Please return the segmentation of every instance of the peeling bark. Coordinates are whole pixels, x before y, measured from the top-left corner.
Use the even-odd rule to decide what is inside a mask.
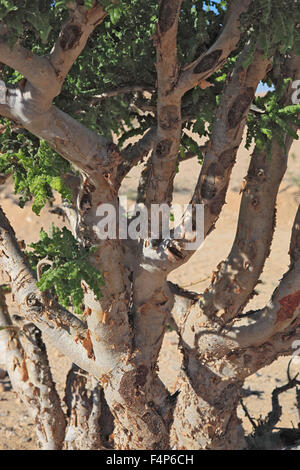
[[[108,448],[107,442],[102,442],[101,435],[102,427],[106,427],[103,421],[101,402],[103,398],[101,392],[101,387],[97,381],[89,379],[86,372],[73,365],[67,376],[66,387],[66,395],[65,399],[68,409],[67,411],[69,419],[68,427],[65,440],[67,450],[104,450]]]
[[[0,60],[26,76],[15,88],[0,81],[0,113],[21,125],[39,138],[45,139],[60,155],[81,171],[81,177],[72,177],[73,202],[64,208],[76,239],[83,245],[97,247],[89,260],[102,273],[105,283],[100,300],[96,299],[90,288],[83,282],[85,315],[83,322],[61,307],[47,294],[39,291],[33,274],[4,213],[0,210],[0,266],[9,277],[15,300],[26,320],[21,342],[2,302],[0,341],[5,351],[6,365],[14,387],[33,413],[42,447],[49,449],[78,449],[243,449],[247,445],[236,412],[244,379],[281,355],[291,353],[292,342],[300,333],[300,311],[299,210],[295,219],[290,246],[291,265],[268,304],[261,310],[241,314],[255,287],[270,249],[275,222],[275,204],[278,188],[285,171],[287,155],[292,139],[285,135],[286,152],[273,142],[273,157],[271,163],[264,151],[254,151],[243,191],[241,209],[235,242],[226,261],[220,263],[212,279],[211,287],[202,296],[187,292],[167,282],[168,274],[189,259],[192,254],[186,247],[187,238],[152,241],[100,240],[97,231],[99,205],[109,203],[119,212],[118,189],[132,167],[152,152],[143,173],[138,197],[149,207],[155,203],[171,204],[182,129],[181,104],[183,94],[198,84],[204,89],[207,78],[222,67],[241,40],[240,16],[251,6],[251,0],[234,1],[230,4],[220,36],[210,48],[195,61],[181,70],[177,55],[177,32],[182,0],[160,0],[157,27],[155,36],[157,77],[157,124],[136,143],[120,151],[116,145],[81,124],[52,105],[53,98],[59,94],[67,74],[95,28],[108,15],[96,1],[89,10],[80,1],[70,7],[70,14],[49,57],[37,57],[17,44],[11,49],[0,39]],[[212,231],[224,205],[231,173],[242,138],[248,112],[258,84],[266,75],[271,65],[259,49],[255,51],[253,63],[243,70],[242,63],[249,46],[245,46],[225,87],[220,104],[217,110],[210,140],[205,149],[205,158],[191,203],[205,205],[205,237]],[[184,361],[176,393],[172,396],[158,377],[157,362],[172,308],[174,325],[179,337]],[[51,375],[41,332],[75,363],[67,376],[66,401],[68,410],[67,432],[65,436],[66,422]],[[297,77],[300,61],[284,64],[283,76]],[[114,90],[105,95],[115,96],[118,91]],[[289,102],[291,89],[284,98]]]
[[[171,2],[167,0],[162,0],[160,4],[157,37],[157,69],[158,91],[157,116],[158,121],[156,141],[152,155],[151,176],[148,180],[147,194],[145,202],[148,208],[152,204],[165,202],[171,204],[173,189],[173,182],[176,172],[177,157],[179,152],[179,146],[181,134],[181,95],[176,95],[175,90],[179,74],[179,66],[177,54],[177,39],[178,19],[182,0],[178,0]]]
[[[37,289],[35,279],[27,260],[19,247],[13,231],[4,213],[0,209],[0,238],[1,252],[0,261],[1,269],[7,273],[8,277],[11,281],[12,292],[21,312],[28,321],[34,323],[55,345],[62,353],[67,355],[85,369],[96,375],[100,374],[99,369],[95,363],[90,361],[84,348],[81,343],[74,340],[79,337],[84,339],[86,334],[86,327],[79,319],[61,307],[52,299],[43,294]]]
[[[216,114],[209,146],[207,150],[201,171],[191,203],[205,203],[205,225],[204,232],[205,236],[211,231],[218,218],[224,203],[232,168],[235,162],[237,152],[242,140],[243,132],[245,128],[247,115],[256,89],[259,82],[266,75],[269,65],[269,60],[263,58],[261,53],[257,50],[253,63],[244,71],[242,80],[240,73],[242,69],[243,53],[238,61],[234,70],[231,78],[223,94],[221,102]]]
[[[36,428],[37,437],[41,448],[45,450],[57,450],[62,449],[64,443],[66,422],[64,414],[61,407],[60,400],[53,381],[48,361],[46,349],[41,337],[41,332],[32,324],[25,324],[22,328],[14,327],[10,319],[5,300],[5,295],[2,291],[0,294],[0,327],[4,328],[0,333],[0,341],[1,351],[5,353],[3,359],[13,388],[27,408],[34,421]],[[22,344],[21,344],[18,333],[22,331]]]
[[[231,251],[227,259],[219,264],[213,276],[211,286],[204,294],[202,302],[203,310],[208,317],[217,316],[224,323],[228,322],[239,314],[253,295],[254,289],[262,272],[265,261],[269,255],[276,222],[276,200],[280,184],[286,171],[288,155],[292,144],[292,138],[286,134],[284,150],[275,140],[272,144],[272,158],[270,159],[266,151],[255,148],[251,160],[247,176],[242,188],[242,197],[236,235]],[[299,65],[299,58],[295,56],[288,60],[284,67],[288,69],[288,74],[295,78]],[[289,105],[291,98],[292,90],[290,86],[281,100],[282,105]],[[294,245],[297,245],[297,236],[295,227],[291,243],[291,252],[295,251]],[[295,222],[294,227],[298,226]]]
[[[275,291],[269,304],[262,310],[243,315],[241,319],[237,318],[234,324],[228,323],[237,316],[251,296],[252,290],[257,282],[267,256],[273,235],[275,203],[280,183],[285,171],[287,156],[292,140],[285,135],[286,149],[282,150],[273,138],[272,164],[268,161],[266,153],[255,150],[251,160],[246,185],[243,189],[243,195],[236,239],[228,259],[220,264],[213,278],[211,287],[195,304],[185,300],[188,309],[179,320],[179,330],[181,346],[184,356],[184,367],[181,378],[180,385],[183,392],[179,396],[175,410],[171,441],[176,448],[231,449],[238,449],[246,447],[240,423],[236,415],[236,409],[239,399],[242,382],[245,378],[274,360],[280,355],[291,351],[290,345],[282,347],[288,330],[293,323],[298,321],[300,300],[298,286],[299,270],[300,266],[297,251],[298,227],[298,213],[295,220],[291,243],[291,266]],[[218,176],[218,166],[210,163],[204,174],[211,186],[204,187],[207,204],[215,197],[213,189]],[[292,89],[288,89],[282,103],[288,102]],[[295,73],[300,68],[290,59]]]

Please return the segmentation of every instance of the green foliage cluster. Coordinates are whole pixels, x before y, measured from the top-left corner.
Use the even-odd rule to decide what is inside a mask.
[[[45,141],[37,139],[24,130],[15,131],[8,120],[2,120],[2,124],[3,128],[0,134],[0,172],[4,174],[12,174],[14,180],[15,192],[20,195],[19,202],[21,208],[28,201],[33,199],[32,209],[38,215],[48,200],[53,198],[53,190],[59,192],[63,199],[71,200],[71,191],[66,185],[63,180],[62,175],[70,170],[70,166],[68,162],[59,156]]]
[[[111,138],[112,131],[120,137],[124,136],[123,141],[133,135],[141,135],[145,129],[151,125],[151,116],[146,117],[138,110],[145,105],[150,106],[155,105],[156,99],[155,95],[152,99],[145,98],[142,93],[128,93],[105,99],[93,99],[94,95],[98,96],[109,91],[136,85],[149,89],[155,88],[156,79],[155,60],[155,49],[151,38],[155,31],[155,24],[157,20],[157,10],[158,2],[154,0],[148,0],[147,5],[137,0],[129,2],[120,2],[119,15],[122,11],[122,25],[117,22],[110,17],[91,35],[83,53],[75,63],[66,81],[62,92],[57,102],[67,112],[74,116],[89,127],[99,132],[106,137]],[[140,129],[135,131],[134,122],[140,124]]]
[[[283,0],[279,1],[269,0],[257,0],[252,3],[252,7],[247,14],[244,15],[243,22],[243,26],[247,31],[246,39],[250,41],[250,46],[248,55],[245,59],[244,64],[245,69],[252,61],[257,46],[264,51],[265,57],[269,57],[274,52],[274,48],[278,48],[280,54],[285,54],[290,48],[294,47],[297,54],[300,53],[300,30],[297,26],[300,21],[300,10],[298,1],[292,0]]]
[[[51,7],[51,2],[44,0],[25,0],[21,1],[7,0],[2,0],[0,4],[0,20],[4,21],[9,29],[7,37],[11,46],[21,37],[23,38],[29,34],[36,40],[40,40],[44,45],[51,38],[51,34],[55,29],[56,18]],[[63,5],[57,8],[59,9],[59,16],[63,15]],[[58,2],[63,4],[66,2]],[[64,19],[62,16],[60,19]]]
[[[36,40],[41,40],[42,44],[47,44],[48,40],[53,38],[53,33],[57,32],[57,20],[65,20],[70,2],[69,0],[59,0],[55,1],[45,0],[21,0],[17,1],[11,0],[1,0],[0,7],[0,20],[3,20],[9,28],[9,33],[8,38],[12,46],[18,38],[23,37],[31,30]],[[110,0],[102,0],[101,4],[107,11],[112,21],[115,25],[120,18],[122,11],[122,3],[116,4]],[[88,9],[92,8],[94,4],[94,0],[78,0],[73,2],[84,6]]]
[[[109,138],[113,131],[118,137],[120,146],[124,145],[128,138],[141,136],[147,129],[155,124],[155,116],[151,113],[146,114],[142,111],[144,107],[155,109],[157,96],[155,91],[150,97],[140,92],[127,93],[104,99],[92,99],[95,95],[99,96],[108,91],[136,85],[156,90],[156,53],[153,41],[158,13],[158,0],[141,1],[135,0],[128,2],[121,0],[117,3],[108,0],[100,3],[109,11],[109,17],[91,36],[84,51],[73,66],[66,80],[61,94],[55,99],[55,104],[90,128]],[[2,9],[2,17],[21,40],[24,46],[31,49],[35,54],[41,55],[49,52],[58,36],[62,22],[66,20],[68,13],[68,1],[24,0],[10,3],[7,7]],[[182,66],[192,61],[208,48],[219,34],[227,4],[225,0],[217,4],[211,0],[195,2],[191,0],[184,0],[179,23],[178,48],[179,59]],[[182,114],[197,121],[192,125],[187,122],[188,127],[201,135],[207,135],[208,130],[204,123],[212,123],[218,95],[224,86],[225,80],[216,86],[205,91],[197,88],[184,96],[182,110]],[[7,83],[15,84],[23,77],[18,73],[6,67],[2,70]],[[182,152],[186,150],[198,152],[198,147],[193,139],[189,138],[183,133]],[[43,25],[36,24],[42,17]],[[218,13],[210,9],[214,5]]]
[[[67,308],[72,306],[75,313],[80,314],[83,310],[83,306],[84,292],[80,282],[84,281],[91,288],[97,299],[101,299],[101,288],[104,284],[101,273],[90,263],[89,258],[96,250],[92,247],[84,247],[80,245],[73,236],[71,232],[65,227],[61,230],[53,225],[49,236],[42,228],[40,235],[40,240],[36,243],[29,245],[33,250],[27,253],[31,266],[36,269],[38,262],[46,258],[53,262],[52,266],[45,266],[41,277],[38,282],[38,286],[42,291],[49,290],[58,298],[59,303]]]
[[[66,79],[61,94],[54,100],[57,106],[90,128],[109,138],[113,132],[117,135],[120,147],[125,146],[128,138],[139,137],[150,127],[156,124],[155,111],[157,98],[156,89],[156,52],[154,42],[159,4],[158,0],[101,0],[101,4],[108,11],[108,18],[91,35],[83,52],[76,61]],[[250,44],[249,53],[244,62],[244,68],[252,62],[256,47],[262,48],[266,57],[276,48],[278,61],[293,47],[300,53],[300,29],[294,26],[300,23],[299,1],[291,0],[255,0],[250,11],[243,18],[243,37],[239,47],[220,70],[208,79],[214,86],[204,89],[198,86],[184,95],[182,102],[182,115],[185,122],[185,128],[201,137],[209,136],[217,107],[225,85],[240,52],[246,43]],[[48,199],[53,197],[53,190],[58,191],[66,200],[72,196],[61,177],[63,173],[72,171],[71,166],[46,144],[25,131],[14,129],[7,120],[2,120],[0,138],[0,172],[14,175],[15,190],[20,196],[20,204],[33,199],[33,209],[37,215]],[[27,254],[33,267],[45,257],[53,261],[53,267],[46,266],[38,286],[42,289],[50,289],[66,307],[72,305],[77,313],[81,312],[83,299],[81,280],[85,281],[100,299],[103,282],[101,274],[87,261],[94,249],[81,247],[67,229],[53,228],[49,236],[42,230],[40,242],[32,244],[33,251]],[[19,39],[20,43],[37,55],[49,54],[69,13],[69,0],[0,0],[0,18],[8,27],[7,37],[11,46]],[[231,1],[223,0],[216,3],[212,0],[185,0],[182,4],[179,21],[178,54],[181,68],[192,62],[210,47],[219,35],[224,23],[225,13]],[[253,140],[271,155],[271,138],[275,138],[284,147],[283,133],[296,137],[293,126],[298,124],[299,105],[285,107],[280,101],[288,80],[282,84],[270,74],[267,83],[276,87],[264,97],[256,98],[255,103],[261,112],[249,115],[248,126],[247,149]],[[183,130],[180,149],[182,157],[188,151],[197,154],[200,163],[203,157],[196,141]],[[0,65],[0,71],[5,82],[16,85],[23,76],[6,66]],[[135,86],[154,91],[149,94],[133,91],[106,98],[98,98],[107,92]],[[92,9],[95,0],[78,0],[73,2]],[[152,110],[151,114],[143,112],[144,108]]]
[[[125,1],[100,0],[110,16],[96,29],[89,39],[86,47],[73,66],[65,82],[62,92],[55,100],[55,104],[90,128],[110,138],[113,131],[118,137],[120,147],[125,146],[129,138],[138,137],[155,124],[155,113],[144,113],[143,108],[155,110],[157,97],[156,92],[156,51],[153,43],[158,17],[159,2],[152,0],[145,1],[137,0]],[[282,56],[294,45],[299,45],[300,31],[294,25],[300,22],[300,11],[298,3],[293,0],[284,0],[277,2],[270,0],[256,0],[249,11],[243,18],[244,36],[239,48],[234,52],[222,69],[209,79],[214,86],[203,90],[198,86],[184,95],[182,102],[182,115],[185,120],[185,127],[201,137],[208,136],[222,92],[240,51],[246,42],[250,43],[249,53],[244,62],[244,66],[250,65],[256,47],[262,48],[267,56],[275,47]],[[10,28],[9,36],[13,42],[19,37],[23,45],[39,55],[48,53],[57,39],[62,24],[68,16],[69,0],[18,0],[2,0],[0,4],[0,16]],[[230,2],[223,0],[217,3],[212,0],[185,0],[182,4],[179,23],[178,44],[179,61],[182,67],[191,62],[208,49],[218,36],[224,23],[225,14]],[[250,115],[248,140],[258,138],[258,143],[268,141],[271,134],[279,125],[280,115],[271,102],[267,104],[272,95],[268,94],[263,105],[265,110],[260,123]],[[154,90],[150,96],[140,92],[123,93],[109,98],[98,98],[109,91],[135,85]],[[183,132],[180,150],[182,156],[187,150],[196,153],[201,163],[203,157],[194,139]],[[33,210],[38,212],[50,193],[46,189],[58,187],[58,179],[54,179],[52,183],[38,184],[41,189]],[[23,76],[5,66],[2,71],[8,83],[16,84]],[[16,190],[24,192],[26,201],[32,192],[33,183],[25,185],[24,178],[23,183],[16,185]],[[77,3],[92,9],[94,0],[77,0]],[[37,155],[40,144],[31,138],[32,145]],[[292,119],[296,111],[293,107],[284,119]],[[60,157],[56,156],[57,165],[52,166],[61,169],[63,163],[58,163]],[[16,164],[12,170],[18,172]],[[277,124],[273,119],[276,114]]]
[[[300,104],[290,105],[285,106],[281,103],[283,95],[290,83],[290,78],[282,80],[281,85],[274,90],[269,92],[264,96],[257,96],[254,103],[258,109],[258,113],[250,113],[248,117],[248,124],[246,144],[246,148],[249,149],[253,139],[259,149],[267,151],[270,158],[272,153],[272,142],[274,138],[283,149],[285,149],[285,144],[284,137],[286,134],[290,136],[294,139],[298,139],[299,137],[295,129],[300,128],[300,121],[299,117],[300,111]]]

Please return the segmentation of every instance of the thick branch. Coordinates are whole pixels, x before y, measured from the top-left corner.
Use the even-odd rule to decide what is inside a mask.
[[[55,72],[53,68],[46,57],[39,56],[35,55],[30,51],[24,48],[18,43],[17,43],[11,48],[7,40],[9,33],[6,27],[2,27],[0,38],[0,61],[10,67],[19,72],[26,77],[40,94],[49,88],[49,84],[55,82],[57,79]]]
[[[191,203],[205,204],[205,219],[204,236],[206,236],[212,229],[219,216],[224,203],[232,169],[235,162],[238,149],[241,143],[249,109],[259,83],[265,76],[270,66],[269,60],[265,59],[260,51],[256,52],[253,62],[248,68],[244,70],[242,65],[244,54],[248,54],[246,49],[239,59],[236,65],[231,78],[223,93],[221,102],[216,114],[214,122],[208,150],[205,156],[203,164]]]
[[[253,294],[253,290],[257,283],[264,266],[265,261],[269,255],[276,221],[276,211],[275,206],[280,183],[285,173],[287,165],[288,150],[284,150],[274,141],[272,152],[272,159],[268,158],[268,153],[255,149],[251,161],[248,173],[245,180],[236,236],[230,253],[227,259],[219,264],[217,269],[212,278],[212,283],[209,289],[205,293],[202,300],[203,310],[208,317],[216,315],[226,323],[240,312]]]
[[[149,208],[151,204],[160,203],[171,203],[173,190],[173,182],[176,172],[176,166],[181,134],[181,96],[175,96],[173,91],[178,79],[179,67],[177,53],[177,39],[178,21],[182,0],[175,0],[172,2],[168,0],[161,0],[160,5],[157,32],[157,61],[156,65],[157,69],[158,94],[157,109],[157,116],[158,120],[156,144],[152,156],[152,169],[151,176],[147,190],[146,205]]]
[[[148,154],[153,148],[155,144],[156,138],[156,134],[157,130],[155,127],[149,129],[138,141],[133,144],[129,144],[122,152],[122,154],[126,161],[121,163],[118,168],[117,181],[122,182],[124,178],[134,166],[141,162]]]
[[[32,133],[38,137],[47,141],[58,153],[87,174],[96,178],[103,175],[112,177],[116,173],[116,168],[121,161],[122,157],[116,146],[103,137],[87,128],[67,114],[53,106],[48,111],[41,113],[38,112],[37,104],[30,90],[23,93],[17,88],[7,88],[4,82],[0,81],[0,113],[9,118],[15,120]]]
[[[66,401],[68,409],[69,422],[65,440],[68,450],[95,450],[106,449],[101,441],[101,388],[98,382],[88,378],[86,372],[80,369],[73,364],[67,376],[66,389]],[[91,380],[94,384],[90,384]]]
[[[29,93],[35,102],[35,107],[37,111],[43,112],[49,109],[54,97],[60,93],[64,81],[71,67],[84,48],[89,37],[97,25],[101,23],[107,15],[102,6],[96,3],[89,11],[83,6],[78,5],[74,8],[70,8],[70,16],[67,22],[63,26],[56,44],[48,57],[43,57],[35,55],[30,51],[22,47],[19,43],[15,44],[13,48],[10,48],[7,38],[9,34],[9,30],[4,24],[2,27],[0,41],[0,61],[18,71],[25,76],[25,80],[20,89],[22,93]]]
[[[221,68],[230,54],[235,50],[239,42],[241,36],[240,19],[241,14],[247,12],[252,0],[236,0],[230,3],[228,12],[225,19],[225,24],[219,37],[215,43],[198,59],[184,69],[180,76],[176,88],[177,92],[182,95]]]
[[[300,297],[299,291],[300,273],[300,263],[296,253],[297,243],[297,227],[294,227],[291,247],[292,257],[291,267],[274,293],[270,302],[264,309],[246,314],[232,326],[224,326],[224,319],[230,319],[244,302],[242,286],[248,296],[252,289],[252,271],[243,263],[251,261],[251,266],[254,270],[254,282],[256,282],[268,251],[272,236],[274,215],[270,216],[269,211],[275,204],[275,199],[280,181],[285,170],[287,154],[292,140],[286,135],[287,152],[279,151],[271,165],[264,164],[267,157],[255,152],[249,171],[241,210],[242,222],[239,228],[239,238],[241,242],[234,247],[241,249],[241,255],[236,251],[232,253],[231,263],[238,263],[240,258],[241,266],[236,266],[238,273],[245,272],[245,284],[236,286],[235,282],[223,283],[221,288],[216,293],[213,285],[209,294],[216,307],[215,316],[210,316],[204,307],[208,296],[200,296],[200,300],[193,303],[190,299],[181,298],[175,313],[183,313],[179,322],[180,340],[184,358],[184,374],[182,372],[181,391],[175,412],[174,429],[178,442],[185,447],[210,443],[210,448],[223,448],[229,441],[236,449],[245,445],[236,415],[236,407],[240,396],[242,381],[257,370],[269,364],[282,354],[291,354],[293,341],[299,333]],[[218,172],[218,167],[213,160],[211,172],[205,168],[205,180],[200,183],[201,190],[196,197],[197,202],[203,200],[212,209],[211,201],[216,202],[216,212],[212,211],[212,215],[216,216],[223,204],[225,195],[216,200],[215,196],[218,192],[220,179],[226,194],[227,185],[222,179],[224,165]],[[225,115],[225,120],[219,122],[220,127],[231,128],[237,127],[237,121],[243,117],[244,110],[240,112],[239,105],[242,101],[242,96],[236,97],[237,101]],[[230,314],[222,319],[222,300],[229,299],[225,307]],[[257,246],[256,233],[264,242],[261,248]],[[205,235],[213,218],[209,220],[209,211],[205,229]],[[263,209],[264,214],[260,220],[255,212]],[[191,423],[189,419],[190,414],[198,417]],[[242,107],[248,108],[250,103],[246,100]],[[247,242],[255,238],[256,245]],[[270,184],[267,193],[262,190]],[[223,277],[221,272],[216,284]],[[213,398],[211,394],[212,386],[214,390]],[[226,161],[225,157],[219,163]],[[229,310],[233,304],[233,311]],[[226,441],[222,438],[226,434]],[[274,143],[273,150],[277,148]]]
[[[22,346],[18,337],[19,327],[11,324],[5,301],[5,296],[3,292],[0,295],[0,327],[4,328],[0,333],[0,341],[1,349],[4,353],[4,361],[13,387],[28,409],[35,422],[37,435],[42,448],[46,450],[58,450],[62,448],[64,440],[66,423],[59,398],[52,377],[49,365],[45,346],[42,340],[40,331],[32,324],[26,324],[22,329]]]
[[[269,253],[275,226],[276,214],[275,205],[279,187],[286,170],[288,154],[294,139],[286,133],[283,137],[284,141],[284,148],[279,145],[274,136],[272,143],[272,158],[268,157],[268,152],[255,148],[242,190],[243,194],[241,204],[236,236],[230,253],[227,259],[218,266],[218,271],[214,273],[212,285],[208,291],[204,294],[202,302],[204,313],[208,316],[216,315],[226,323],[239,313],[251,297]],[[282,67],[281,74],[296,79],[300,70],[300,56],[291,56]],[[298,222],[296,218],[291,243],[292,264],[298,257],[297,247],[299,235]],[[291,83],[280,102],[280,106],[286,106],[290,104],[293,91]]]
[[[300,297],[299,293],[300,271],[300,264],[298,260],[281,282],[270,303],[262,310],[250,313],[231,327],[221,328],[217,323],[213,324],[201,311],[200,302],[193,302],[189,299],[179,297],[180,301],[175,310],[179,325],[181,347],[184,355],[184,369],[180,383],[180,393],[175,411],[174,428],[176,435],[176,441],[188,448],[195,446],[202,448],[203,444],[218,449],[228,445],[232,448],[243,447],[242,431],[239,427],[235,411],[240,397],[242,381],[251,374],[271,363],[282,355],[290,355],[294,352],[293,347],[294,342],[300,336]],[[226,439],[222,437],[226,431]],[[191,422],[190,416],[195,417]],[[213,387],[214,393],[210,394]]]
[[[241,142],[246,123],[247,115],[257,87],[260,80],[264,78],[270,66],[269,60],[265,59],[260,51],[256,51],[253,63],[247,69],[243,69],[242,63],[247,48],[241,55],[235,67],[231,77],[223,93],[221,103],[217,110],[210,138],[198,181],[190,204],[194,206],[198,204],[204,204],[204,238],[212,231],[224,204],[232,169],[234,165],[237,152]],[[164,240],[155,251],[148,247],[144,247],[144,258],[158,269],[162,268],[169,272],[186,262],[195,251],[188,249],[188,242],[195,237],[195,232],[190,233],[186,231],[184,240]],[[148,177],[150,181],[153,176],[153,170]]]
[[[155,89],[150,87],[139,85],[132,85],[134,86],[121,87],[114,90],[111,90],[103,93],[99,95],[93,95],[92,98],[92,103],[95,99],[95,101],[101,101],[105,99],[125,94],[139,92],[144,93],[142,92],[154,93]]]
[[[89,336],[83,323],[76,317],[61,307],[47,295],[40,292],[37,287],[35,279],[27,260],[19,247],[13,231],[4,213],[0,209],[0,241],[1,249],[0,264],[1,268],[7,275],[12,288],[12,292],[16,302],[25,318],[30,322],[34,323],[51,341],[57,348],[79,366],[93,374],[100,377],[100,367],[90,358],[89,341]]]
[[[73,64],[84,48],[90,35],[99,24],[101,24],[107,15],[107,12],[99,5],[95,2],[93,7],[88,11],[84,6],[77,5],[74,9],[70,7],[70,15],[67,21],[63,26],[58,39],[49,57],[49,61],[55,71],[56,77],[56,85],[48,94],[51,102],[54,97],[59,94],[64,81]]]
[[[152,160],[153,159],[149,158],[146,163],[140,177],[137,193],[137,197],[136,202],[139,204],[145,204],[146,198],[146,193],[152,173]],[[183,155],[178,156],[177,161],[177,165],[183,162],[191,159],[197,156],[194,152],[188,151]],[[207,151],[207,145],[199,146],[199,150],[203,152]]]

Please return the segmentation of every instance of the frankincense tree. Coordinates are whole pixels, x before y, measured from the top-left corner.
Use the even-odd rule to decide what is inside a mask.
[[[0,170],[3,182],[11,174],[22,206],[30,201],[37,215],[56,191],[62,195],[61,211],[69,219],[69,229],[53,228],[50,235],[41,231],[41,240],[23,251],[5,214],[0,210],[0,265],[21,314],[17,319],[9,313],[5,300],[5,290],[1,290],[0,335],[3,357],[12,385],[35,419],[40,446],[45,449],[243,449],[247,444],[236,412],[245,378],[284,355],[290,355],[300,329],[300,209],[296,215],[290,243],[290,266],[267,305],[258,311],[246,310],[269,254],[275,225],[276,197],[286,168],[289,151],[299,125],[300,104],[293,98],[295,81],[300,78],[300,0],[204,0],[61,0],[0,0],[0,52],[1,70],[0,93],[1,134]],[[192,210],[192,233],[164,238],[160,227],[157,239],[149,237],[135,239],[99,237],[99,206],[109,204],[119,213],[119,188],[133,166],[144,165],[138,189],[138,200],[149,209],[155,204],[172,204],[173,182],[181,161],[195,157],[199,160],[199,176],[190,205],[204,205],[204,237],[210,235],[221,213],[234,163],[247,128],[246,145],[255,144],[243,189],[235,240],[227,259],[219,264],[209,287],[200,297],[168,282],[168,275],[191,258],[194,252],[186,247],[195,229],[195,214]],[[175,325],[184,359],[176,394],[171,395],[157,373],[157,362],[166,327],[169,322]],[[43,339],[47,338],[74,363],[66,382],[66,414],[55,388]],[[256,88],[262,80],[271,88],[264,97],[256,97]],[[207,139],[201,148],[186,130]]]

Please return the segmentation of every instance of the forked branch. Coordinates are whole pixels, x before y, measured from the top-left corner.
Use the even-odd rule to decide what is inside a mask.
[[[100,367],[90,358],[89,341],[88,343],[89,336],[85,326],[82,321],[56,303],[50,296],[45,293],[40,292],[36,285],[36,281],[26,258],[19,247],[13,231],[3,211],[0,208],[0,247],[1,251],[0,260],[0,268],[7,274],[15,300],[20,308],[22,314],[28,322],[34,323],[55,345],[61,352],[69,357],[79,366],[93,374],[100,377]]]

